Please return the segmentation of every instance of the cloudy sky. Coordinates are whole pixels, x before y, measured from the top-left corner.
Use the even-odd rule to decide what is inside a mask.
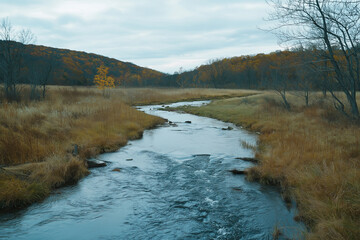
[[[263,18],[267,16],[268,7],[264,0],[100,0],[0,0],[0,19],[8,17],[14,27],[25,28],[30,28],[37,38],[36,44],[95,53],[125,61],[129,61],[141,66],[148,67],[167,73],[172,73],[181,67],[188,70],[205,63],[211,59],[261,53],[266,53],[280,49],[274,36],[259,29],[264,23]]]

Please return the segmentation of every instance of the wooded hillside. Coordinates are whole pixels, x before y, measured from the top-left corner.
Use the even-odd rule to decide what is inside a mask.
[[[175,74],[173,77],[179,86],[188,86],[226,88],[266,89],[274,89],[286,87],[286,89],[297,89],[305,87],[320,90],[330,86],[324,86],[323,79],[331,75],[331,71],[327,66],[327,62],[323,60],[320,50],[309,50],[299,49],[291,51],[278,51],[268,54],[261,54],[236,57],[214,60],[191,71],[184,72]]]
[[[317,90],[330,91],[340,87],[328,80],[334,77],[334,73],[328,61],[320,50],[314,49],[301,49],[272,52],[274,53],[251,55],[213,60],[192,70],[170,74],[165,74],[151,69],[140,67],[134,64],[90,53],[33,45],[24,45],[14,42],[14,46],[24,47],[21,66],[21,83],[31,83],[33,79],[46,72],[50,72],[47,84],[52,85],[71,85],[86,86],[93,85],[98,66],[103,65],[109,68],[108,75],[114,77],[116,85],[134,87],[160,86],[167,87],[199,87],[230,88],[290,90]]]
[[[98,67],[103,64],[109,68],[109,75],[113,76],[118,85],[129,86],[158,85],[160,80],[164,74],[157,71],[146,68],[143,68],[128,62],[124,62],[114,59],[94,54],[64,49],[60,49],[42,46],[32,45],[28,45],[22,46],[20,42],[14,46],[24,47],[21,68],[22,68],[21,81],[23,83],[29,83],[34,76],[39,73],[51,68],[48,84],[53,85],[80,85],[85,86],[94,84],[93,80]]]

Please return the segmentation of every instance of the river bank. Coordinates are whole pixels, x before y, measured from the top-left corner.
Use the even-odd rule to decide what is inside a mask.
[[[260,164],[249,169],[247,179],[252,180],[257,180],[265,184],[279,184],[286,193],[286,199],[294,198],[298,204],[299,214],[296,218],[306,223],[310,229],[306,239],[356,239],[360,234],[360,138],[360,130],[359,126],[342,117],[326,102],[332,100],[316,97],[309,107],[302,106],[299,99],[295,97],[291,98],[292,111],[287,111],[282,107],[278,97],[272,93],[265,93],[253,96],[215,101],[206,106],[196,107],[182,107],[178,109],[193,114],[210,117],[237,124],[253,131],[261,132],[256,158],[260,160]]]
[[[152,104],[156,102],[169,102],[190,99],[212,98],[247,95],[253,92],[240,90],[182,89],[111,89],[109,97],[104,97],[102,91],[93,88],[81,87],[77,88],[67,87],[49,87],[47,91],[47,98],[43,101],[23,101],[19,103],[12,103],[2,102],[0,108],[0,209],[7,209],[22,208],[47,197],[53,189],[76,183],[89,173],[84,160],[96,156],[101,153],[114,151],[125,145],[128,140],[139,138],[145,129],[164,123],[164,119],[148,115],[134,109],[130,105],[143,104]],[[77,154],[74,154],[75,145],[78,145]],[[26,91],[23,98],[26,99]]]
[[[104,98],[99,90],[76,90],[69,88],[63,88],[49,92],[49,98],[41,102],[33,102],[2,104],[0,111],[1,118],[0,123],[0,149],[1,157],[0,162],[2,166],[0,174],[0,209],[6,209],[21,208],[43,199],[49,195],[53,189],[75,183],[89,173],[84,160],[104,152],[113,151],[126,144],[128,140],[140,137],[144,130],[155,126],[164,122],[164,120],[137,111],[124,103],[118,97]],[[78,149],[76,154],[73,152],[76,144]]]

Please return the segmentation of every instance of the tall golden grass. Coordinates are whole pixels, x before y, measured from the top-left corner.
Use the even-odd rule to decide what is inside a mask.
[[[74,143],[79,145],[79,152],[82,157],[91,157],[103,152],[110,151],[120,147],[126,143],[127,139],[136,138],[144,129],[155,125],[161,123],[161,119],[140,112],[123,103],[120,98],[115,94],[109,98],[105,98],[94,89],[88,91],[80,90],[74,90],[66,89],[54,90],[50,92],[50,97],[47,101],[12,104],[3,103],[0,109],[0,164],[5,165],[11,165],[32,162],[40,162],[45,161],[47,157],[55,155],[62,155],[72,152]]]
[[[126,144],[128,140],[141,137],[143,130],[164,122],[165,120],[140,112],[129,106],[137,104],[150,104],[183,100],[202,99],[255,94],[251,91],[192,89],[111,89],[109,97],[104,97],[102,91],[95,88],[81,87],[76,88],[66,87],[48,87],[46,100],[42,101],[28,101],[29,95],[29,90],[27,86],[22,86],[22,101],[18,103],[8,103],[0,98],[0,209],[5,208],[23,207],[47,196],[51,189],[76,182],[88,173],[84,159],[92,157],[102,153],[116,150]],[[77,156],[72,155],[75,143],[78,146],[79,151]]]
[[[303,106],[302,100],[297,97],[289,97],[294,109],[290,113],[281,106],[280,99],[274,94],[268,92],[260,95],[216,101],[209,105],[198,108],[186,108],[182,110],[201,115],[212,117],[242,125],[254,131],[260,131],[259,146],[256,158],[261,160],[259,165],[249,170],[248,179],[257,180],[267,184],[280,184],[284,190],[295,198],[298,204],[299,214],[297,218],[305,222],[311,228],[306,239],[358,239],[360,235],[360,128],[359,124],[352,122],[333,109],[330,96],[327,100],[314,93],[312,106],[307,107]]]

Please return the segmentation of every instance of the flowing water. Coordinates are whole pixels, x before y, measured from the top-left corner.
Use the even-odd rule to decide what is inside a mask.
[[[0,216],[0,239],[46,240],[51,239],[221,239],[270,239],[276,225],[283,233],[280,238],[299,238],[304,227],[293,220],[296,210],[292,208],[288,209],[281,198],[277,188],[248,182],[241,176],[232,174],[227,170],[250,168],[251,164],[235,158],[239,157],[253,157],[253,151],[242,147],[242,142],[252,145],[256,145],[257,136],[228,123],[192,115],[158,110],[162,106],[143,106],[139,110],[165,118],[175,123],[162,126],[155,129],[145,131],[142,139],[133,141],[116,152],[101,155],[97,158],[108,162],[108,167],[93,169],[91,174],[76,185],[59,189],[47,199],[24,210]],[[173,103],[171,106],[204,104],[208,102]],[[235,129],[228,131],[221,130],[229,126]],[[120,172],[111,170],[119,168]]]

